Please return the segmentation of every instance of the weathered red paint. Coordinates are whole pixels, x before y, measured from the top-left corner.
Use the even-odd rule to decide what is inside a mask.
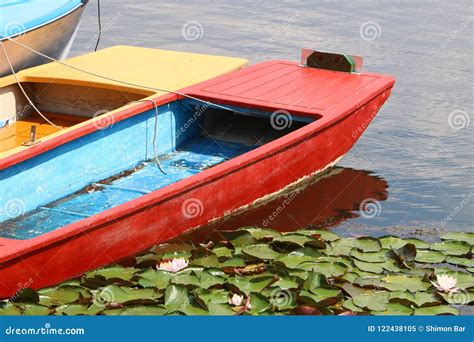
[[[29,240],[19,241],[0,238],[0,298],[12,297],[25,283],[35,289],[58,283],[79,275],[86,271],[114,262],[139,252],[153,245],[177,236],[187,230],[205,224],[211,220],[277,191],[302,178],[324,168],[348,152],[388,97],[394,82],[392,77],[366,73],[359,75],[300,67],[295,62],[275,61],[255,65],[183,90],[187,94],[225,104],[263,109],[269,111],[284,110],[306,116],[312,116],[319,119],[283,137],[245,154],[166,187],[99,214]],[[40,147],[34,147],[0,162],[0,167],[6,167],[93,131],[93,125],[87,125]],[[203,205],[203,211],[195,217],[187,217],[181,213],[183,202],[190,198],[199,199]],[[118,113],[114,119],[118,121],[149,108],[147,104],[138,105]],[[161,104],[175,100],[176,95],[166,95],[156,100]]]

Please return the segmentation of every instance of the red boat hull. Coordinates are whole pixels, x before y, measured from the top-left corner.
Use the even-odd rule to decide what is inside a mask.
[[[282,111],[313,119],[309,124],[253,150],[187,178],[108,210],[28,240],[13,240],[0,238],[0,299],[12,296],[24,287],[41,288],[78,276],[87,271],[108,264],[119,261],[209,222],[272,194],[306,177],[323,171],[334,164],[349,151],[389,96],[394,83],[393,77],[368,73],[354,74],[302,67],[294,62],[274,61],[255,65],[183,90],[187,94],[220,103],[273,112]],[[0,162],[0,168],[6,168],[97,130],[92,123],[72,131],[68,134],[48,141],[40,148],[33,147]],[[117,122],[151,109],[150,103],[140,103],[115,114],[113,121]],[[176,100],[177,95],[170,94],[153,99],[159,105]]]
[[[179,235],[187,230],[201,225],[263,197],[276,192],[306,176],[325,169],[348,152],[361,134],[352,134],[356,128],[363,130],[374,116],[374,108],[379,109],[389,96],[390,89],[386,89],[370,101],[341,120],[320,130],[318,120],[303,128],[310,134],[291,134],[282,138],[278,149],[269,153],[260,153],[258,160],[248,161],[245,155],[217,166],[212,170],[205,171],[188,186],[178,183],[134,201],[110,210],[106,213],[78,222],[83,232],[59,240],[57,231],[36,238],[43,239],[28,252],[4,262],[0,266],[0,297],[5,298],[14,295],[17,291],[26,286],[37,289],[72,278],[92,269],[108,264],[135,254],[145,249]],[[197,211],[184,216],[185,206],[192,199],[197,206]],[[32,245],[27,241],[19,241],[20,250]],[[61,229],[74,231],[75,224]]]

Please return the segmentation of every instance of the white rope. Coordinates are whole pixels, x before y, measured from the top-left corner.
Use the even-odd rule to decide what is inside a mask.
[[[130,86],[139,87],[151,90],[158,91],[175,94],[180,96],[194,100],[205,104],[208,106],[212,106],[218,108],[236,113],[243,114],[247,114],[228,107],[200,99],[190,95],[176,91],[155,87],[148,86],[125,81],[120,80],[110,77],[91,72],[69,64],[46,55],[13,39],[6,37],[6,39],[24,48],[45,58],[51,61],[56,62],[64,66],[75,70],[84,73],[100,78],[110,81],[125,84]]]
[[[27,94],[18,78],[10,59],[3,43],[3,41],[0,41],[2,48],[8,64],[13,75],[19,87],[31,106],[45,121],[59,130],[63,129],[52,122],[38,109],[30,98]],[[14,41],[9,38],[6,38],[12,41]]]
[[[156,149],[156,145],[157,129],[159,112],[158,109],[156,102],[150,99],[145,99],[143,100],[137,100],[129,102],[130,103],[145,102],[150,102],[153,104],[155,111],[155,120],[154,127],[153,142],[153,146],[154,158],[157,165],[159,169],[162,173],[166,175],[167,174],[164,170],[159,160]]]

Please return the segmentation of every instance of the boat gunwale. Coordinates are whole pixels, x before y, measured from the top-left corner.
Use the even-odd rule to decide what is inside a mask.
[[[75,237],[106,226],[111,222],[126,218],[146,209],[179,196],[224,177],[229,176],[240,170],[285,151],[334,126],[386,91],[393,88],[394,80],[391,76],[382,76],[381,80],[385,81],[375,91],[371,91],[365,95],[364,99],[357,102],[349,109],[336,115],[324,115],[319,119],[253,150],[231,159],[213,167],[169,185],[97,214],[27,240],[0,238],[0,266],[3,267],[26,255],[35,254],[53,245],[62,243]],[[92,121],[89,124],[45,142],[46,147],[38,145],[38,149],[33,151],[32,156],[44,152],[77,138],[97,130]],[[132,116],[152,109],[153,105],[149,101],[133,105],[115,113],[115,119],[120,121]],[[184,98],[173,94],[166,94],[152,98],[159,106]],[[184,93],[191,93],[193,88],[199,87],[208,81],[184,89]],[[63,138],[67,134],[67,139]]]
[[[76,11],[77,10],[81,8],[84,9],[87,2],[81,2],[80,4],[57,17],[51,19],[47,21],[25,30],[16,34],[9,36],[0,36],[0,42],[4,42],[6,41],[15,39],[17,37],[22,36],[33,31],[37,30],[50,24],[60,20]]]

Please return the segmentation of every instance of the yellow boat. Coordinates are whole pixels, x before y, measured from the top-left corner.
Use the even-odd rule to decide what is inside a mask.
[[[66,60],[64,65],[58,61],[24,70],[16,74],[0,78],[0,166],[7,166],[1,162],[32,147],[36,149],[49,140],[72,131],[93,121],[100,125],[113,124],[108,121],[113,114],[122,110],[133,102],[147,100],[230,72],[243,67],[248,63],[246,59],[154,49],[125,46],[117,46]]]

